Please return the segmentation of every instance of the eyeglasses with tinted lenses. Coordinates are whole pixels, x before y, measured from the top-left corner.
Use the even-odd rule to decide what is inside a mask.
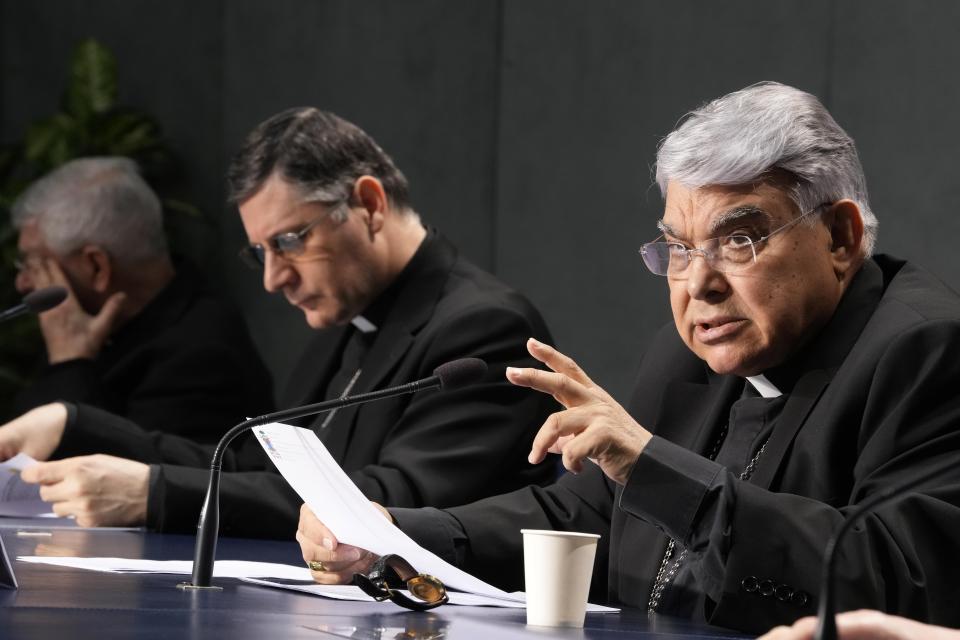
[[[695,255],[699,254],[713,270],[725,273],[737,273],[749,268],[756,262],[758,251],[757,247],[774,236],[792,227],[808,216],[817,212],[830,203],[824,203],[788,222],[762,237],[755,240],[746,235],[728,235],[707,239],[696,248],[688,248],[683,244],[675,242],[656,241],[643,244],[640,251],[647,268],[656,275],[672,277],[682,277],[686,271]]]
[[[367,575],[356,572],[353,576],[353,584],[377,601],[381,602],[388,599],[400,606],[411,610],[420,611],[428,610],[447,603],[449,598],[444,585],[440,580],[427,574],[418,573],[403,557],[395,554],[389,554],[376,560]],[[411,596],[409,597],[390,582],[404,584]]]
[[[265,244],[256,243],[248,245],[240,249],[239,254],[242,260],[253,269],[261,269],[265,262],[265,254],[268,249],[279,257],[292,258],[303,255],[306,249],[306,241],[311,230],[317,226],[320,222],[339,208],[335,206],[299,230],[278,234],[268,239]]]

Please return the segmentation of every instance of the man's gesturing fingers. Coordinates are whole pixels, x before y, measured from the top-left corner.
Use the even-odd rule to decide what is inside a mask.
[[[561,453],[564,445],[573,437],[588,427],[590,423],[590,414],[583,410],[571,409],[551,414],[544,423],[534,438],[528,460],[532,464],[537,464],[543,460],[547,453]]]
[[[527,342],[528,352],[536,359],[546,365],[552,370],[568,377],[586,387],[595,387],[594,383],[574,360],[551,346],[531,338]]]
[[[580,405],[595,400],[595,396],[582,384],[560,373],[551,372],[530,368],[524,368],[506,367],[506,378],[514,385],[526,387],[552,395],[559,403],[568,408]]]
[[[564,467],[573,472],[581,471],[584,457],[597,463],[609,478],[621,484],[625,482],[635,462],[651,437],[650,433],[637,424],[619,405],[611,402],[596,402],[553,414],[547,419],[535,438],[528,458],[531,463],[537,463],[543,460],[547,452],[562,453]]]

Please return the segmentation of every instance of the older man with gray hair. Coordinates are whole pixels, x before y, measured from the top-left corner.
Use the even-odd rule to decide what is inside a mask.
[[[719,98],[693,112],[660,145],[656,176],[666,201],[658,238],[640,248],[649,270],[667,279],[674,321],[657,335],[643,359],[635,395],[624,409],[569,358],[537,340],[528,342],[529,353],[552,370],[508,369],[510,382],[554,395],[566,408],[543,423],[528,457],[534,463],[555,452],[572,472],[548,488],[533,487],[444,511],[391,509],[390,517],[410,536],[454,563],[508,590],[522,587],[521,528],[583,531],[601,534],[593,598],[748,631],[762,631],[814,612],[825,544],[851,511],[875,494],[939,468],[938,478],[918,485],[914,493],[866,517],[842,547],[837,584],[839,609],[871,607],[943,624],[960,623],[960,599],[950,561],[960,555],[960,394],[960,298],[920,267],[872,252],[877,228],[854,143],[814,96],[778,83],[761,83]],[[305,560],[323,563],[318,582],[339,582],[371,565],[371,556],[338,541],[308,509],[303,509],[298,536]]]
[[[31,185],[13,205],[12,220],[19,232],[17,289],[22,293],[51,285],[63,285],[71,293],[63,304],[39,316],[48,360],[38,379],[14,400],[17,413],[55,401],[88,404],[122,416],[148,430],[175,433],[200,442],[215,442],[230,425],[251,413],[267,410],[272,404],[269,377],[253,346],[239,312],[204,289],[198,274],[187,264],[175,266],[168,252],[160,200],[139,174],[134,161],[120,157],[97,157],[72,160]]]

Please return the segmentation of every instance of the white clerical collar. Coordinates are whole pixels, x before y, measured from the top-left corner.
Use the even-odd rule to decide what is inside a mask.
[[[360,314],[351,320],[351,323],[361,332],[365,334],[376,332],[379,328]]]
[[[760,395],[765,398],[773,398],[778,397],[783,394],[779,389],[766,378],[763,374],[752,376],[746,378]]]

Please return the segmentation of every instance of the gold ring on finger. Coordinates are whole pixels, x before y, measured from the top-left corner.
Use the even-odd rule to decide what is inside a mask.
[[[327,569],[322,561],[310,561],[308,564],[309,570],[317,572],[326,572]]]

